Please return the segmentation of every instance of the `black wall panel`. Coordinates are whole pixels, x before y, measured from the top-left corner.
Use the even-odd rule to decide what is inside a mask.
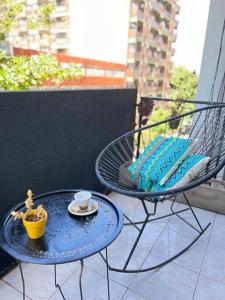
[[[110,141],[133,128],[135,117],[136,90],[132,89],[111,90],[76,90],[17,92],[0,92],[0,218],[12,207],[25,199],[27,189],[30,188],[36,194],[57,189],[76,188],[85,188],[99,191],[103,189],[96,178],[95,171],[95,161],[99,153]],[[13,260],[0,249],[0,275]]]

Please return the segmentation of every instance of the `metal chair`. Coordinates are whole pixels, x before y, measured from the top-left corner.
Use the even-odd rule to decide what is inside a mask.
[[[141,202],[144,208],[145,216],[143,220],[139,222],[135,222],[125,215],[127,222],[125,225],[133,225],[138,231],[138,235],[126,260],[122,268],[115,268],[109,264],[110,269],[118,272],[133,273],[149,271],[165,265],[189,249],[202,235],[210,225],[210,223],[203,227],[196,215],[185,192],[202,184],[215,177],[225,165],[225,104],[219,104],[200,108],[152,125],[143,127],[125,134],[110,143],[99,155],[96,162],[96,174],[101,183],[110,190],[128,196],[138,198]],[[132,181],[127,168],[139,155],[150,141],[155,137],[158,131],[166,137],[172,135],[187,138],[191,138],[195,140],[195,145],[193,149],[193,154],[203,154],[209,156],[210,160],[205,168],[187,185],[174,189],[168,190],[161,192],[146,192],[138,189],[137,185]],[[158,265],[148,267],[144,269],[129,269],[129,263],[145,228],[148,223],[158,219],[161,219],[172,215],[175,215],[197,232],[197,236],[182,250],[173,256]],[[167,199],[172,199],[171,209],[171,213],[163,216],[152,218],[156,213],[157,209],[157,204]],[[175,201],[178,195],[183,195],[188,207],[179,211],[175,211],[174,206]],[[187,210],[191,212],[196,222],[195,226],[183,218],[181,213]],[[151,201],[153,208],[151,213],[145,204]]]

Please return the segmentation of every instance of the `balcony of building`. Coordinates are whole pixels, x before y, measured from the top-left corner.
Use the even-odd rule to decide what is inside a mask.
[[[143,21],[144,14],[142,10],[136,5],[137,6],[132,6],[130,12],[130,22],[136,22],[140,20],[141,21]]]
[[[68,3],[67,2],[69,1],[63,0],[57,0],[56,3],[56,9],[55,7],[56,12],[63,12],[67,11],[68,7]]]
[[[96,159],[104,147],[120,136],[134,129],[138,109],[137,89],[70,89],[64,90],[50,90],[19,92],[1,92],[0,102],[1,150],[0,163],[1,200],[0,212],[1,218],[13,206],[22,200],[29,185],[36,194],[58,189],[82,188],[105,193],[105,189],[96,177],[95,168]],[[191,199],[191,203],[200,223],[204,226],[211,223],[207,230],[189,249],[173,260],[155,270],[138,273],[109,272],[111,300],[225,300],[225,240],[224,236],[225,220],[225,186],[223,174],[219,173],[217,177],[187,192]],[[182,199],[178,197],[172,207],[177,211],[182,211],[182,217],[188,220],[188,224],[171,212],[172,199],[158,201],[157,219],[150,217],[130,263],[131,269],[142,269],[150,265],[159,264],[177,254],[197,236],[198,232],[192,230],[196,222],[189,205],[183,203]],[[223,2],[212,2],[209,17],[197,99],[193,101],[186,100],[179,102],[181,106],[192,104],[198,107],[212,107],[217,101],[218,94],[224,102],[224,85],[220,87],[224,75],[225,65],[225,43],[221,48],[221,58],[217,68],[218,52],[221,35],[223,24],[225,7]],[[154,104],[153,111],[168,107],[169,103],[177,103],[177,100],[149,96],[162,94],[168,83],[168,68],[163,65],[171,62],[166,53],[154,51],[154,57],[146,59],[143,64],[135,65],[134,57],[130,57],[134,71],[128,70],[127,83],[131,85],[140,84],[143,96],[148,96],[147,101]],[[22,263],[24,274],[26,300],[63,300],[59,289],[55,288],[54,266]],[[104,260],[100,255],[94,255],[85,259],[82,281],[84,288],[83,293],[84,299],[93,300],[108,299],[107,288],[107,272]],[[22,300],[23,285],[20,276],[20,271],[15,260],[0,249],[0,300]],[[123,230],[118,237],[108,248],[108,257],[113,266],[120,267],[127,257],[141,225],[135,226],[124,225]],[[78,261],[57,266],[57,277],[66,299],[80,299],[79,287],[80,265]],[[141,222],[145,213],[141,199],[107,191],[108,197],[118,205],[126,216],[136,222]],[[89,61],[87,74],[101,76],[107,72],[114,77],[112,64],[104,71],[93,67],[93,61]],[[215,102],[210,102],[210,92],[213,82],[215,69],[217,69],[217,79],[214,89]],[[184,134],[195,122],[190,118],[188,123],[181,124]],[[113,149],[117,153],[115,165],[121,159],[122,147]],[[144,72],[139,71],[139,82],[134,79],[136,68],[143,67]],[[114,73],[118,78],[127,68],[121,67]],[[220,115],[217,121],[224,124],[224,115]],[[152,209],[154,203],[147,201],[147,209]],[[34,247],[35,243],[28,241],[27,248]],[[178,133],[172,125],[170,134]],[[224,133],[224,126],[219,132],[215,131],[215,135]],[[147,124],[152,124],[151,116],[148,116]],[[19,246],[23,241],[17,240]],[[152,72],[152,76],[144,75]],[[146,117],[145,112],[140,119]],[[144,142],[139,141],[142,148]],[[60,59],[66,59],[63,54]],[[129,148],[126,143],[125,150]]]

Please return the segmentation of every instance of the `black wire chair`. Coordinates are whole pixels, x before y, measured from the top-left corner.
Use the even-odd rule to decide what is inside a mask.
[[[133,222],[128,216],[124,215],[127,220],[126,225],[133,225],[138,231],[138,235],[126,260],[122,268],[115,268],[109,265],[109,267],[112,271],[132,273],[149,271],[162,266],[173,260],[191,247],[202,235],[210,225],[210,223],[203,227],[190,204],[186,191],[198,186],[206,182],[210,179],[216,176],[225,164],[225,104],[220,104],[216,105],[212,105],[194,110],[176,117],[143,127],[125,134],[110,143],[100,154],[96,162],[96,173],[99,180],[104,185],[110,190],[121,194],[140,199],[144,209],[145,215],[144,220],[137,222]],[[205,168],[187,185],[174,189],[168,190],[161,192],[146,192],[138,189],[137,185],[133,182],[127,168],[132,162],[136,160],[145,147],[159,132],[166,137],[171,136],[190,138],[196,142],[192,152],[194,154],[202,154],[211,157]],[[133,270],[128,266],[144,230],[145,226],[150,222],[167,217],[175,215],[197,232],[197,236],[181,251],[160,264],[143,269]],[[163,216],[152,218],[156,213],[158,203],[167,199],[172,199],[171,209],[171,213]],[[175,212],[174,205],[176,197],[182,194],[188,206],[187,208]],[[190,210],[196,222],[195,226],[183,218],[180,214],[186,210]],[[151,202],[153,205],[153,211],[149,212],[145,202]]]

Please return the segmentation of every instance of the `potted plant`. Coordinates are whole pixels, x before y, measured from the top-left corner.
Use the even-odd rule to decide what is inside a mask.
[[[16,219],[22,219],[24,227],[25,227],[28,235],[31,239],[37,239],[43,236],[44,235],[45,227],[47,220],[47,213],[45,209],[44,209],[42,205],[37,206],[37,208],[33,208],[34,205],[33,200],[33,195],[31,190],[28,190],[27,194],[28,198],[25,201],[25,205],[27,209],[25,212],[22,212],[14,211],[11,213],[15,220]]]

